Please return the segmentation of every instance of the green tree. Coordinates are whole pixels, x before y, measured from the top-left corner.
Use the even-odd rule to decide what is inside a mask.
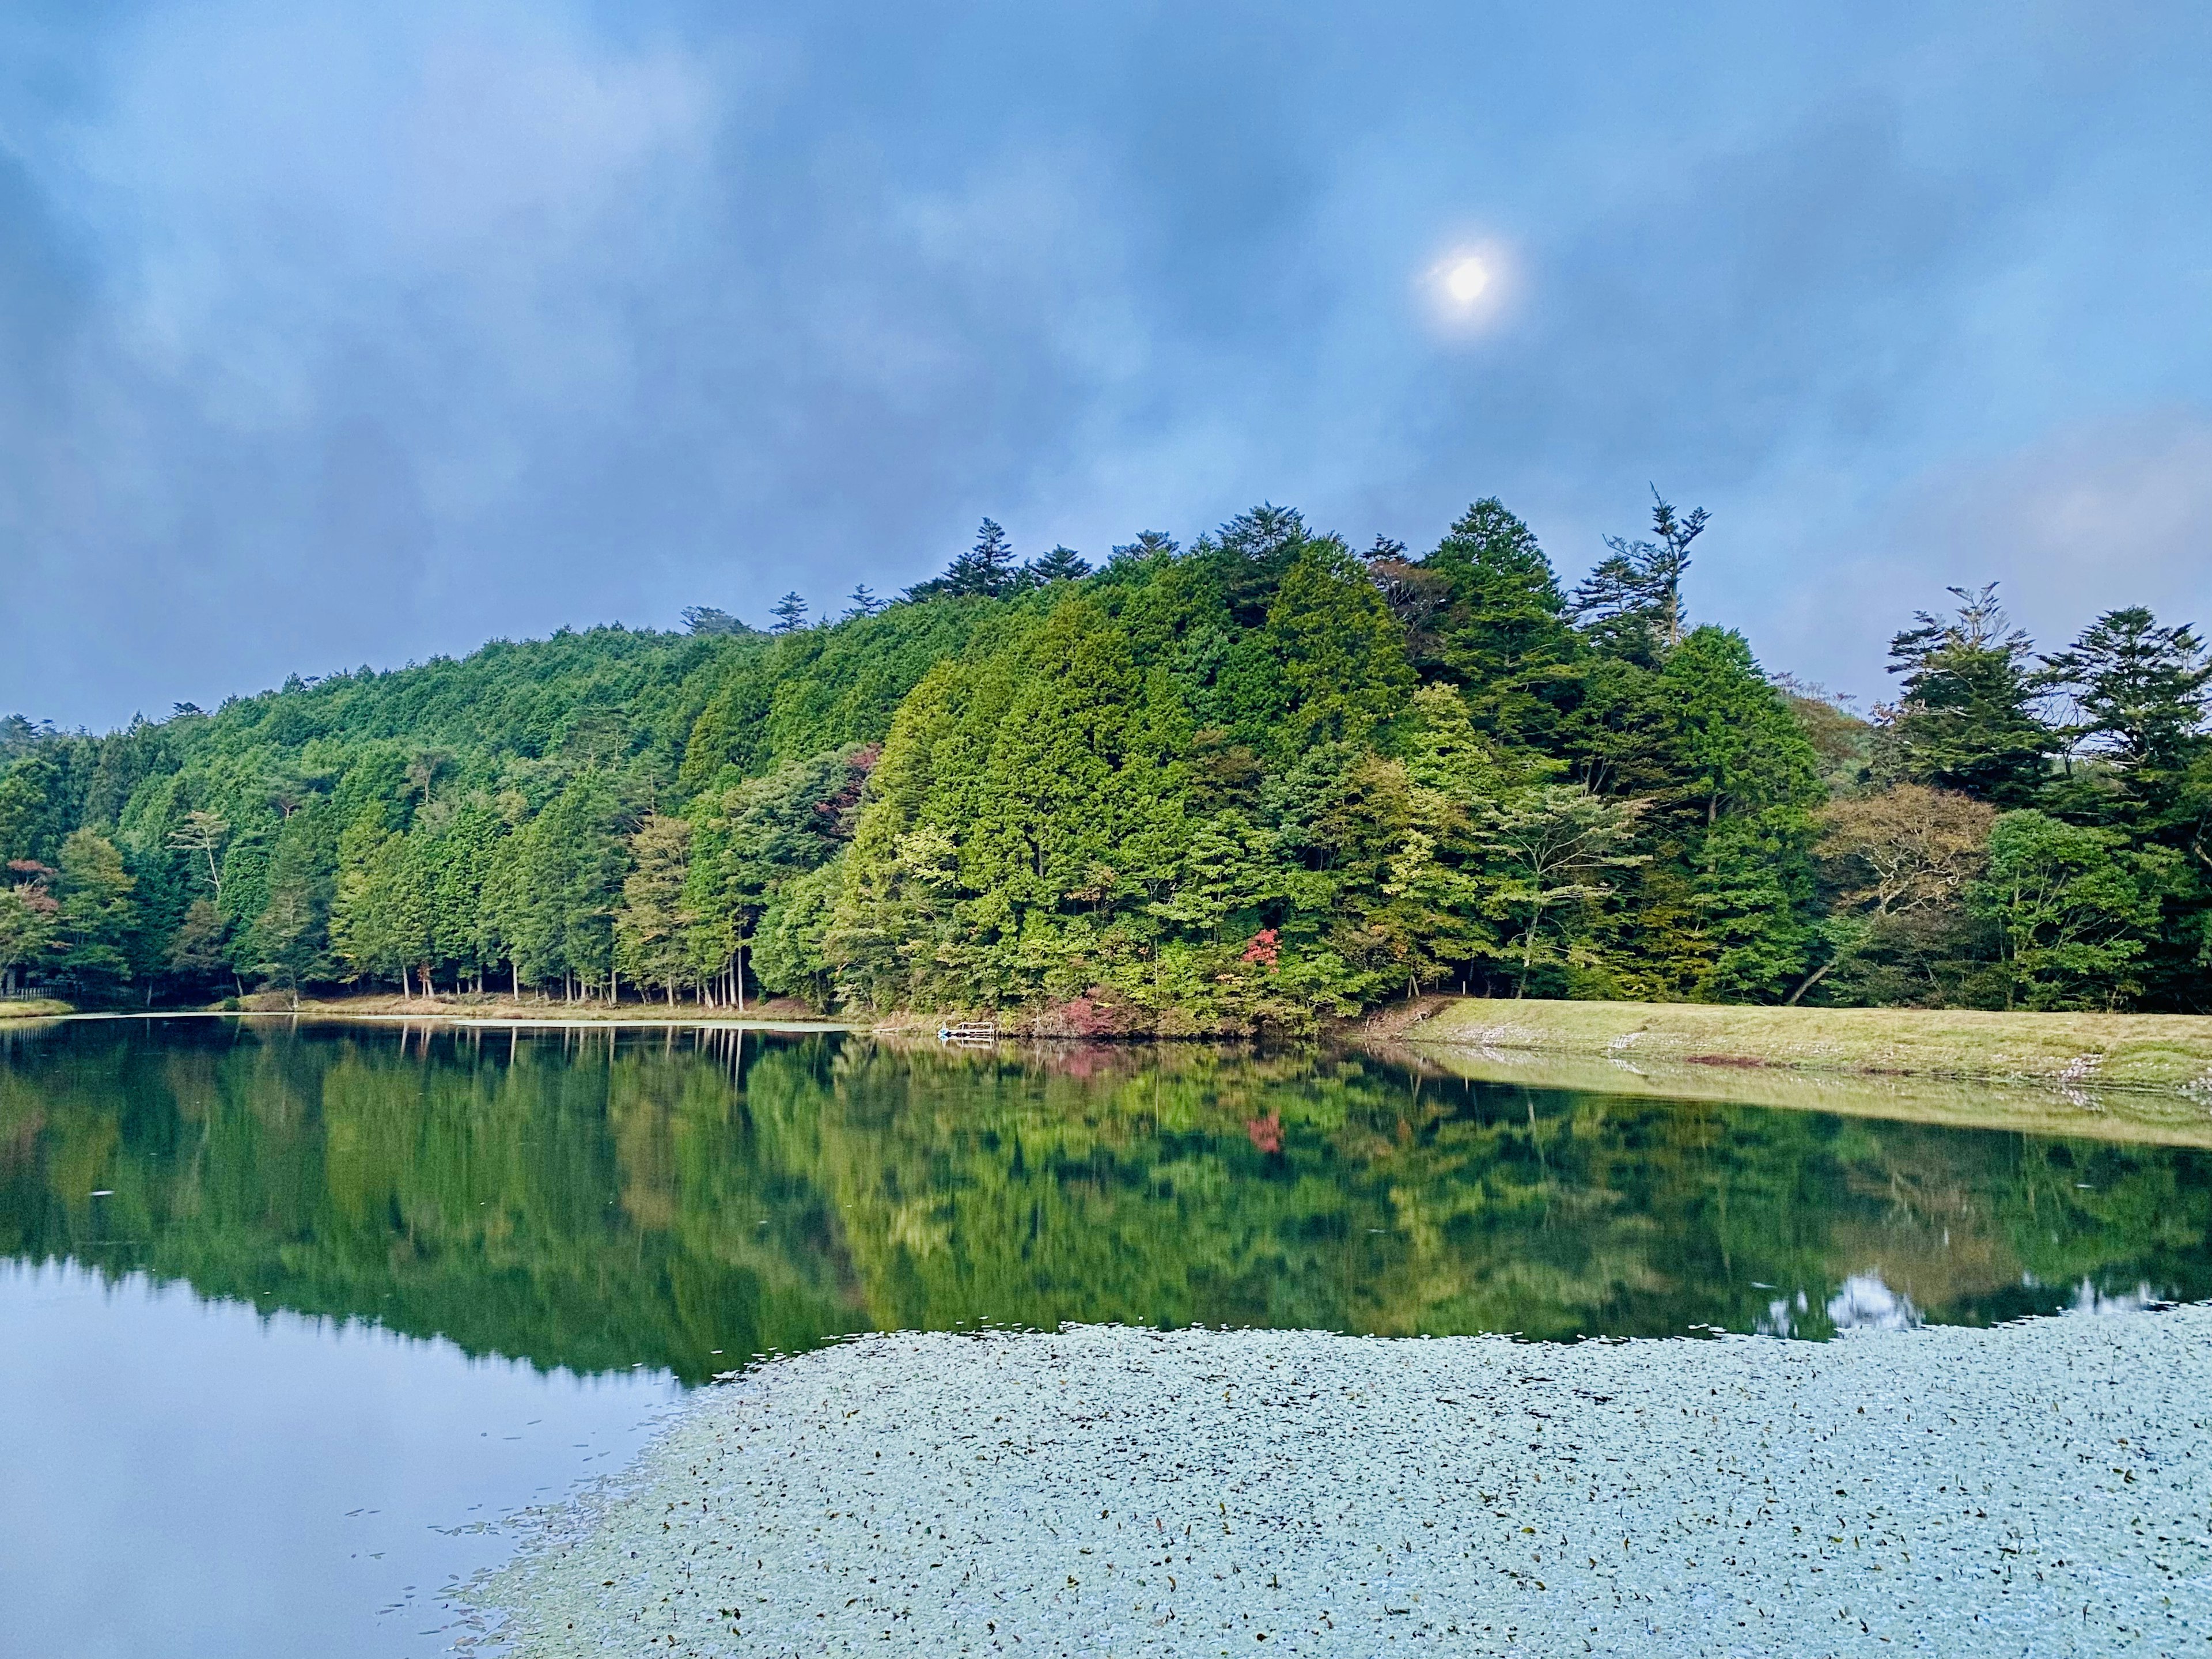
[[[0,892],[0,994],[13,994],[27,976],[46,963],[53,949],[58,903],[48,889],[53,871],[28,859],[9,861],[10,884]]]
[[[1002,527],[987,517],[981,521],[975,546],[955,559],[940,580],[941,590],[951,597],[998,598],[1010,592],[1015,585],[1014,554]]]
[[[58,906],[54,917],[58,968],[75,985],[94,994],[112,994],[130,975],[129,945],[135,916],[132,896],[137,883],[127,872],[116,844],[93,830],[80,828],[62,842],[55,890]]]
[[[2069,695],[2080,718],[2065,733],[2082,753],[2117,772],[2135,816],[2150,829],[2165,812],[2196,759],[2206,751],[2208,698],[2212,698],[2212,654],[2188,626],[2160,627],[2148,608],[2132,607],[2105,612],[2068,648],[2045,659],[2046,682]]]
[[[1309,543],[1285,574],[1267,616],[1262,637],[1279,685],[1277,742],[1287,755],[1327,741],[1364,742],[1401,710],[1415,687],[1415,675],[1406,656],[1402,634],[1361,565],[1337,542]]]
[[[1589,907],[1608,897],[1614,890],[1609,876],[1646,862],[1649,855],[1632,850],[1641,804],[1608,799],[1577,785],[1541,784],[1515,792],[1485,809],[1482,831],[1489,853],[1490,904],[1518,933],[1516,994],[1526,994],[1540,959],[1564,963],[1574,961],[1578,940],[1577,923]]]
[[[622,904],[615,917],[615,957],[621,971],[643,989],[661,988],[672,1007],[690,967],[684,927],[689,918],[683,907],[692,828],[684,819],[650,815],[630,838],[631,871],[623,882]]]
[[[1680,516],[1654,487],[1653,540],[1634,540],[1610,534],[1604,538],[1609,553],[1577,588],[1570,608],[1579,628],[1602,648],[1649,665],[1681,642],[1687,624],[1680,584],[1691,562],[1689,550],[1708,525],[1709,514],[1702,507]]]
[[[1449,580],[1452,601],[1440,629],[1442,663],[1461,686],[1477,725],[1510,741],[1542,741],[1557,724],[1557,705],[1571,680],[1577,641],[1565,621],[1566,604],[1552,567],[1531,530],[1493,497],[1473,503],[1423,563]]]
[[[1079,580],[1090,574],[1091,567],[1074,550],[1057,544],[1048,552],[1031,561],[1024,568],[1032,582],[1039,586],[1057,582]]]
[[[770,629],[771,635],[787,635],[799,631],[806,626],[807,604],[797,592],[792,591],[783,595],[772,608],[771,614],[775,619]]]
[[[1951,588],[1959,607],[1949,619],[1919,611],[1913,628],[1897,634],[1891,642],[1889,672],[1899,677],[1900,698],[1887,721],[1885,736],[1893,754],[1890,768],[1900,780],[1963,792],[2006,808],[2028,805],[2039,798],[2049,778],[2049,758],[2060,746],[2059,738],[2037,717],[2039,683],[2032,659],[2032,642],[2023,630],[2014,629],[1990,584],[1978,590]]]
[[[1999,930],[2007,1006],[2043,1009],[2117,1006],[2134,991],[2129,971],[2145,950],[2145,933],[2157,922],[2157,896],[2130,866],[2120,837],[2110,831],[2063,822],[2038,811],[2024,810],[2002,814],[1991,826],[1986,870],[1972,890],[1972,904]]]

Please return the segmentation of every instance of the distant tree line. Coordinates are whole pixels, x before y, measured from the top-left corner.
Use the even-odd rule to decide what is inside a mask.
[[[166,1003],[335,985],[709,1003],[788,995],[823,1007],[1045,1011],[1066,1030],[1295,1029],[1410,991],[1738,1001],[2203,1010],[2212,1005],[2212,665],[2197,634],[2134,607],[2106,611],[2062,650],[2039,653],[1984,587],[1899,631],[1890,648],[1896,699],[1863,715],[1759,666],[1742,635],[1690,616],[1684,582],[1707,516],[1656,501],[1648,538],[1608,538],[1607,556],[1569,592],[1523,523],[1486,499],[1420,556],[1386,539],[1359,553],[1283,507],[1260,506],[1188,547],[1146,532],[1096,568],[1064,546],[1023,563],[992,521],[941,575],[885,604],[863,587],[831,622],[787,594],[767,631],[697,606],[684,635],[599,628],[378,674],[365,668],[98,736],[0,721],[0,987],[49,988],[88,1002]]]

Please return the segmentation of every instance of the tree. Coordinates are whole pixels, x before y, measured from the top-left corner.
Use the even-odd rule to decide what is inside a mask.
[[[796,591],[788,592],[779,599],[772,609],[771,614],[775,619],[769,632],[776,635],[790,635],[806,627],[807,604]]]
[[[1452,526],[1421,567],[1449,582],[1449,605],[1437,627],[1443,669],[1461,686],[1477,726],[1511,739],[1542,738],[1557,725],[1556,705],[1571,677],[1577,641],[1565,622],[1566,604],[1549,562],[1531,531],[1494,497],[1475,501]]]
[[[887,608],[887,602],[878,599],[866,583],[857,585],[850,597],[845,616],[848,620],[871,617],[879,614]]]
[[[217,812],[203,809],[188,811],[180,823],[170,832],[167,843],[173,849],[198,854],[204,859],[213,898],[219,908],[222,893],[221,871],[216,856],[228,841],[232,825]]]
[[[62,845],[56,890],[55,935],[58,949],[58,967],[76,984],[96,993],[111,991],[130,976],[129,939],[135,918],[131,896],[137,885],[114,843],[89,828],[73,830]]]
[[[1308,544],[1285,574],[1267,615],[1261,642],[1270,656],[1278,684],[1275,714],[1281,739],[1291,752],[1323,740],[1363,741],[1401,709],[1414,688],[1415,676],[1406,657],[1402,635],[1363,568],[1339,542]]]
[[[1548,921],[1562,932],[1562,948],[1554,960],[1571,960],[1574,942],[1569,919],[1614,890],[1606,875],[1645,863],[1649,855],[1630,850],[1642,804],[1610,800],[1577,785],[1543,784],[1516,792],[1484,809],[1481,834],[1489,853],[1492,907],[1498,914],[1515,919],[1519,937],[1517,994],[1525,995],[1537,964],[1543,929]]]
[[[1041,586],[1058,581],[1079,580],[1091,573],[1091,565],[1074,550],[1063,545],[1055,545],[1049,552],[1030,562],[1026,568],[1035,583]]]
[[[1900,699],[1887,718],[1885,736],[1895,756],[1891,769],[1904,780],[1968,793],[2004,807],[2025,806],[2038,799],[2049,776],[2048,757],[2060,748],[2059,738],[2036,716],[2040,690],[2027,635],[2012,627],[1991,583],[1978,590],[1948,589],[1960,603],[1953,618],[1917,612],[1915,626],[1893,637],[1888,672],[1900,678]]]
[[[1180,550],[1178,544],[1164,532],[1146,530],[1139,532],[1131,543],[1114,545],[1110,550],[1109,565],[1129,563],[1157,559],[1170,559]]]
[[[692,826],[684,818],[650,815],[630,839],[631,872],[623,882],[623,902],[614,921],[615,959],[622,972],[642,988],[662,988],[672,1007],[689,963],[684,930],[690,918],[683,905]]]
[[[688,632],[695,635],[730,636],[753,634],[756,630],[738,618],[718,608],[704,606],[686,606],[679,613]]]
[[[975,547],[955,559],[941,580],[943,592],[953,597],[1001,597],[1014,586],[1014,553],[1002,527],[987,517],[981,521]]]
[[[311,875],[306,869],[295,866],[281,869],[271,883],[268,902],[254,922],[253,937],[261,955],[258,970],[285,986],[296,1012],[302,983],[324,966],[318,939],[324,930]]]
[[[2208,696],[2212,695],[2212,653],[2188,626],[2160,627],[2147,608],[2132,607],[2105,612],[2069,647],[2045,659],[2044,683],[2069,694],[2079,719],[2064,734],[2081,752],[2113,769],[2139,811],[2161,812],[2197,757],[2205,751]]]
[[[1827,897],[1826,957],[1796,989],[1791,1002],[1832,976],[1844,989],[1846,1001],[1948,1003],[1960,996],[1974,969],[1967,899],[1987,864],[1990,835],[1996,809],[1967,794],[1902,783],[1875,794],[1837,799],[1817,812],[1814,856]]]
[[[2032,1009],[2116,1007],[2133,991],[2128,969],[2144,952],[2146,933],[2158,921],[2158,895],[2141,880],[2123,851],[2123,838],[2108,830],[2067,823],[2033,809],[2002,814],[1991,827],[1986,871],[1972,890],[1972,904],[1999,930],[2007,1008],[2023,1004]]]
[[[11,860],[8,869],[14,880],[0,895],[0,994],[12,994],[29,972],[42,966],[49,959],[53,945],[58,903],[47,887],[55,872],[31,860]]]
[[[1708,625],[1691,632],[1669,655],[1660,672],[1661,695],[1680,720],[1678,739],[1682,793],[1695,803],[1710,826],[1725,812],[1752,812],[1778,805],[1808,806],[1819,799],[1818,760],[1802,728],[1780,693],[1765,678],[1741,635]]]
[[[167,967],[187,981],[218,980],[229,968],[225,947],[226,925],[212,899],[203,897],[191,900],[170,944]]]
[[[1689,548],[1705,529],[1710,515],[1702,507],[1680,517],[1654,487],[1653,540],[1630,541],[1616,535],[1604,538],[1608,554],[1577,589],[1570,609],[1578,625],[1603,647],[1641,661],[1652,661],[1680,643],[1686,625],[1680,585],[1690,562]]]

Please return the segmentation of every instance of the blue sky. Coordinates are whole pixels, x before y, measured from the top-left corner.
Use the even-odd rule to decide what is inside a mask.
[[[1364,545],[1378,532],[1425,548],[1470,499],[1496,493],[1531,522],[1570,580],[1646,514],[1649,484],[1714,514],[1689,585],[1693,615],[1744,628],[1768,666],[1877,697],[1887,635],[1950,584],[2001,580],[2016,615],[2051,643],[2113,604],[2212,618],[2212,9],[2198,4],[1919,6],[895,6],[497,3],[65,5],[29,0],[0,18],[0,708],[97,726],[347,665],[386,665],[596,620],[670,627],[689,603],[760,617],[787,587],[831,607],[859,580],[890,591],[939,569],[988,513],[1030,553],[1062,540],[1096,557],[1145,527],[1191,536],[1264,498]],[[1475,327],[1439,319],[1431,274],[1471,247],[1495,273]]]

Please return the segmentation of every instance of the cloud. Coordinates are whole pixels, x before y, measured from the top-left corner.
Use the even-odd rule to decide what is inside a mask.
[[[1744,625],[1776,665],[1863,680],[1924,556],[1885,565],[1869,547],[1982,546],[2020,599],[2065,581],[2063,550],[2009,531],[1975,544],[1966,527],[1999,522],[2006,459],[2109,479],[2112,511],[2142,506],[2129,477],[2206,421],[2212,347],[2192,325],[2212,290],[2212,203],[2141,182],[2211,175],[2196,23],[2083,33],[2095,13],[2062,3],[2017,35],[1902,9],[1779,27],[1750,9],[1700,27],[1608,5],[1515,15],[1413,4],[1389,27],[1328,8],[756,6],[741,16],[685,1],[301,7],[223,0],[203,7],[22,10],[0,24],[0,562],[33,623],[0,661],[0,707],[100,723],[366,659],[380,665],[595,619],[665,623],[695,601],[756,613],[794,584],[823,609],[858,580],[893,590],[941,565],[988,511],[1028,550],[1062,539],[1094,553],[1147,526],[1191,534],[1266,496],[1361,539],[1378,529],[1425,544],[1473,496],[1499,492],[1532,520],[1569,575],[1645,514],[1645,480],[1717,512],[1692,581],[1698,614]],[[1493,327],[1442,340],[1425,319],[1417,278],[1461,240],[1501,248],[1513,278]],[[2147,529],[2117,551],[2110,589],[2187,567],[2186,541]],[[1834,593],[1839,571],[1880,568],[1881,594]]]
[[[2097,614],[2117,606],[2146,604],[2171,620],[2212,625],[2212,417],[2197,410],[2174,407],[2059,432],[1989,465],[1948,471],[1914,486],[1899,505],[1888,568],[1925,582],[1966,585],[2004,577],[2014,611],[2048,641],[2070,635]]]

